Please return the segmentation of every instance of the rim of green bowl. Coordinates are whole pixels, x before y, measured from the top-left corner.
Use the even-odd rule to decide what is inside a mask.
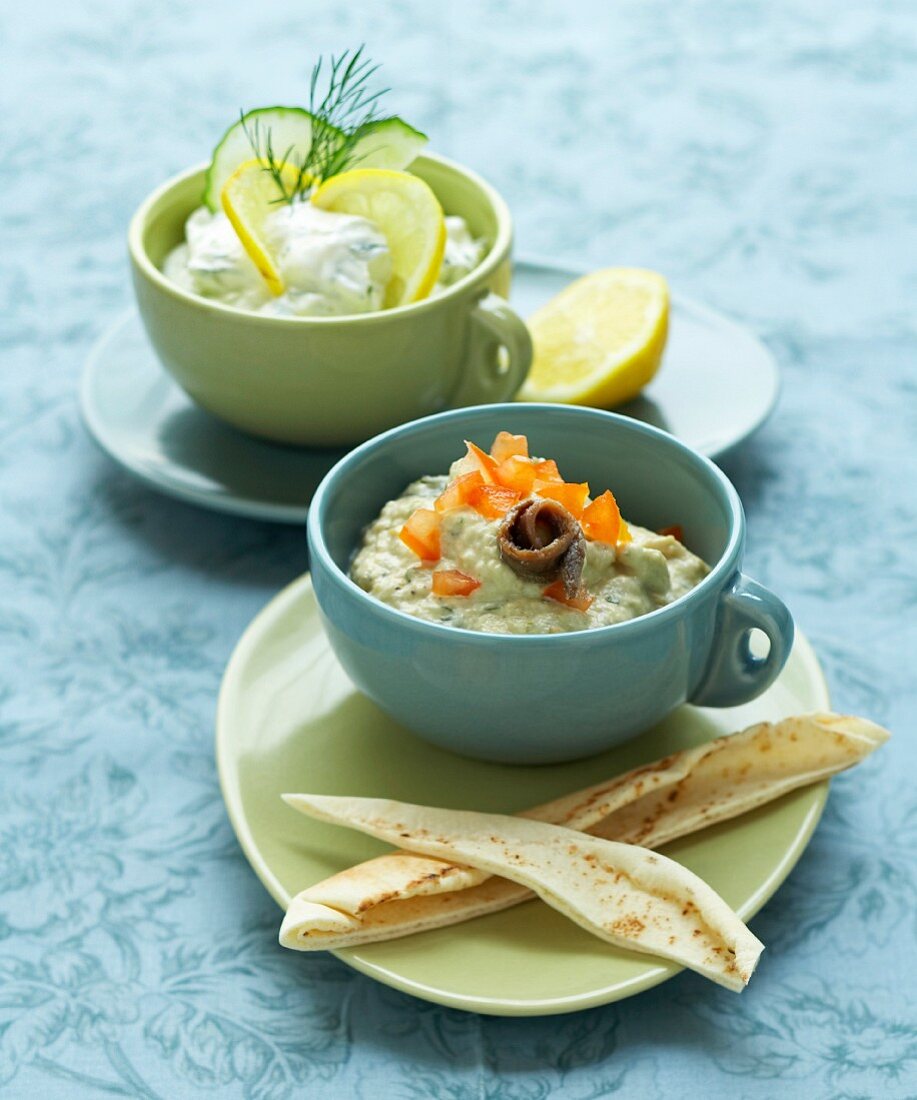
[[[482,293],[486,291],[485,282],[511,254],[513,234],[512,220],[508,205],[496,189],[477,173],[443,156],[428,152],[418,155],[417,161],[429,161],[470,181],[485,197],[493,209],[497,223],[496,236],[487,254],[478,266],[440,294],[409,304],[364,314],[352,314],[330,317],[278,317],[245,310],[194,294],[168,279],[149,257],[144,244],[144,237],[151,211],[191,178],[206,171],[208,163],[202,162],[171,177],[158,186],[144,199],[131,218],[128,230],[128,249],[132,260],[139,271],[163,293],[201,311],[273,327],[333,326],[358,322],[364,326],[388,323],[396,319],[429,311],[458,296],[476,283],[482,283]]]

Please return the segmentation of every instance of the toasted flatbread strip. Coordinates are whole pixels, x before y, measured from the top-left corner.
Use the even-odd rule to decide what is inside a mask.
[[[454,924],[499,911],[535,897],[532,891],[511,881],[482,872],[485,881],[475,887],[443,893],[397,898],[370,909],[360,921],[328,905],[309,901],[301,894],[293,898],[282,923],[279,938],[281,945],[296,950],[332,950],[401,937]]]
[[[667,757],[600,784],[527,811],[522,815],[650,848],[743,813],[802,786],[811,784],[860,762],[889,737],[887,731],[866,720],[829,714],[816,714],[756,725]],[[398,851],[361,863],[312,886],[293,899],[281,928],[280,943],[297,950],[337,949],[382,940],[455,923],[512,906],[533,896],[524,886],[442,860]]]
[[[565,827],[519,817],[435,808],[381,799],[299,794],[284,796],[291,805],[310,816],[354,828],[391,843],[407,842],[412,850],[440,858],[458,860],[531,889],[554,908],[590,932],[613,945],[673,960],[732,990],[741,991],[747,983],[764,947],[709,885],[675,861],[644,848],[577,833]]]
[[[869,720],[831,714],[815,714],[752,726],[739,734],[720,737],[649,766],[649,776],[637,769],[616,782],[556,802],[530,812],[539,816],[547,810],[552,821],[603,836],[655,848],[717,822],[743,814],[800,787],[811,784],[857,764],[887,740],[890,733]]]

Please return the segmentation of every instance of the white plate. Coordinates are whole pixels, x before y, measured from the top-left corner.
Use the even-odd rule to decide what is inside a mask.
[[[247,437],[199,410],[163,370],[147,340],[138,314],[133,310],[117,321],[95,346],[86,363],[81,388],[82,415],[92,436],[113,459],[157,490],[204,507],[277,522],[302,523],[317,483],[345,451],[283,447]],[[719,457],[748,437],[768,417],[778,393],[778,371],[772,355],[751,333],[717,313],[678,295],[673,296],[669,342],[661,371],[640,398],[617,410],[663,428],[711,458]],[[525,317],[583,272],[544,262],[522,260],[515,265],[511,303]]]

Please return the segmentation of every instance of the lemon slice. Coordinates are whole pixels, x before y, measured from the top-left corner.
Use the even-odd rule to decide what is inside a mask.
[[[669,294],[665,278],[652,271],[628,268],[609,268],[581,277],[532,315],[528,323],[534,344],[534,359],[530,374],[518,397],[523,400],[611,407],[635,397],[654,376],[660,365],[668,332]]]
[[[243,246],[274,295],[282,295],[285,287],[276,259],[272,254],[264,234],[264,221],[285,200],[276,182],[259,159],[243,162],[229,177],[221,190],[221,203]],[[299,178],[299,171],[292,164],[284,164],[279,167],[288,192],[295,187]]]
[[[368,168],[344,172],[327,180],[312,193],[311,202],[322,210],[361,216],[375,223],[386,237],[392,261],[392,276],[386,288],[384,304],[386,308],[410,303],[428,296],[435,285],[441,268],[446,238],[445,223],[442,208],[430,187],[419,178],[406,172]]]

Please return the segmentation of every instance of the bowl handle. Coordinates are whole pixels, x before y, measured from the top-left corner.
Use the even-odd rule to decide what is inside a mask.
[[[469,337],[468,354],[456,392],[452,396],[450,405],[456,408],[471,405],[505,401],[515,396],[529,372],[533,355],[531,336],[524,322],[499,295],[489,291],[472,309],[469,316],[471,331]],[[500,349],[505,349],[505,356],[500,355]]]
[[[783,668],[791,650],[794,636],[793,619],[786,605],[771,591],[742,573],[738,573],[732,583],[720,596],[710,660],[705,675],[690,701],[698,705],[724,707],[742,704],[758,696],[772,684]],[[770,645],[769,653],[763,657],[753,655],[749,642],[750,630],[758,628],[768,637]]]

